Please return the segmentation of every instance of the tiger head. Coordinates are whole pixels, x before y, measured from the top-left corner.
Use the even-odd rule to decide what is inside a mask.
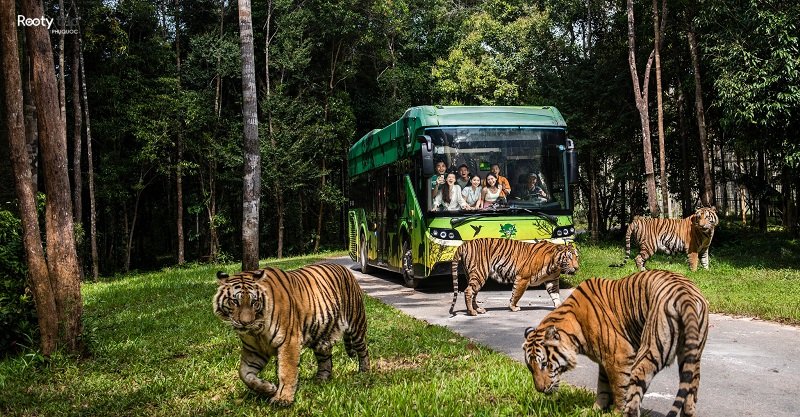
[[[572,243],[563,245],[559,245],[556,251],[555,260],[556,263],[560,269],[561,274],[573,275],[579,270],[579,260],[577,248]]]
[[[524,351],[526,364],[532,375],[537,391],[549,394],[555,392],[558,388],[561,374],[575,367],[577,359],[577,354],[574,348],[563,341],[558,328],[553,325],[538,328],[528,327],[525,332],[525,341],[522,347]]]
[[[697,209],[692,218],[692,223],[694,228],[699,229],[704,232],[708,232],[713,231],[715,226],[717,225],[719,221],[717,213],[715,207],[704,207]]]
[[[265,296],[257,282],[264,277],[264,270],[259,271],[242,272],[231,277],[223,272],[217,272],[218,288],[213,300],[214,313],[224,322],[232,326],[239,333],[257,332],[263,328],[265,313]]]

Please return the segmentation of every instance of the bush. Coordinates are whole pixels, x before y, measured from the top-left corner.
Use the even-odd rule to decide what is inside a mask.
[[[37,324],[34,304],[31,296],[26,289],[27,270],[21,234],[21,224],[14,214],[6,210],[0,210],[0,357],[15,352],[25,346],[30,346],[37,335]]]

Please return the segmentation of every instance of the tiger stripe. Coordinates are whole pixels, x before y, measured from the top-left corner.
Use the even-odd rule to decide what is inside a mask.
[[[464,292],[467,312],[470,316],[485,313],[485,309],[478,307],[476,299],[478,293],[489,277],[502,284],[514,283],[509,304],[510,311],[520,311],[517,303],[528,287],[544,284],[555,306],[561,303],[559,291],[559,278],[561,274],[574,274],[578,269],[578,251],[572,244],[559,245],[546,241],[528,243],[506,239],[490,238],[482,238],[466,242],[456,250],[451,266],[453,285],[453,299],[449,311],[452,317],[458,296],[458,267],[461,262],[468,279],[467,287]]]
[[[316,377],[323,380],[330,377],[332,370],[331,350],[336,341],[343,338],[347,355],[358,358],[360,372],[369,371],[369,357],[367,345],[367,323],[361,290],[351,271],[343,266],[335,264],[317,264],[291,271],[269,267],[256,271],[244,271],[233,276],[218,272],[219,286],[213,300],[214,312],[220,319],[233,327],[241,339],[242,347],[239,375],[243,382],[253,391],[270,397],[270,403],[287,406],[293,402],[298,380],[298,369],[301,347],[308,347],[314,351],[318,366]],[[257,376],[272,356],[277,356],[277,386]]]
[[[695,284],[680,274],[661,270],[652,270],[633,274],[619,280],[596,278],[585,281],[578,286],[563,304],[547,315],[537,327],[526,329],[523,350],[537,390],[548,393],[557,389],[560,374],[575,367],[578,352],[584,354],[599,365],[598,384],[595,407],[600,409],[615,408],[626,416],[638,416],[641,402],[653,377],[677,358],[679,366],[679,388],[672,406],[667,416],[691,416],[695,415],[700,376],[700,363],[708,332],[708,304]]]

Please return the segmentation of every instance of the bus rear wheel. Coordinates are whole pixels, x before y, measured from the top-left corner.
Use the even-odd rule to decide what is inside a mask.
[[[414,277],[413,272],[413,262],[412,251],[410,245],[408,241],[404,241],[402,247],[402,263],[401,267],[402,271],[401,270],[404,281],[404,285],[409,288],[416,288],[421,280]]]
[[[361,234],[359,253],[359,261],[362,273],[368,273],[372,272],[372,268],[368,265],[367,256],[368,251],[367,247],[366,236],[363,234]]]

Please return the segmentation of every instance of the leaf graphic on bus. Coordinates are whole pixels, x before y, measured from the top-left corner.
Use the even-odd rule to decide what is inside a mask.
[[[511,224],[504,224],[500,226],[500,232],[501,236],[508,239],[512,238],[517,234],[517,230],[515,225]]]

